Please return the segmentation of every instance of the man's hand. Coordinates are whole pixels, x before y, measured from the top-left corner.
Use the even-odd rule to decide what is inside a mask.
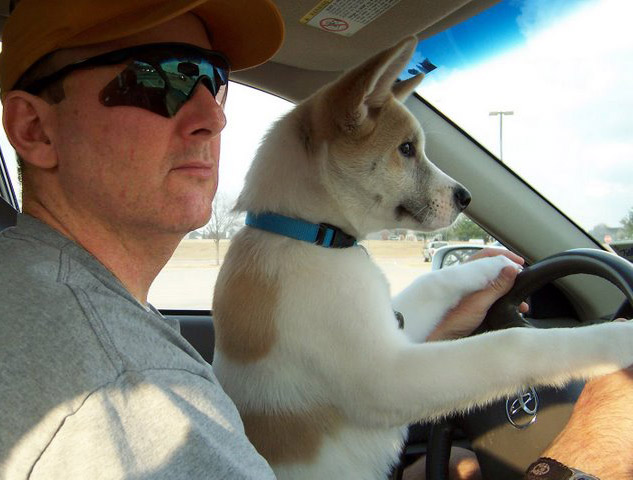
[[[511,289],[519,271],[512,267],[505,267],[497,278],[486,288],[463,298],[458,305],[449,312],[428,337],[426,341],[445,340],[459,338],[469,335],[479,326],[485,317],[491,305]],[[472,261],[476,259],[501,255],[505,256],[521,267],[524,263],[524,259],[508,250],[496,248],[485,248],[471,257],[468,261]],[[529,306],[523,302],[518,309],[523,313],[527,312]]]

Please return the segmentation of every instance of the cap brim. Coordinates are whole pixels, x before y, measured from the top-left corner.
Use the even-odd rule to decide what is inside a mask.
[[[279,12],[273,4],[267,0],[256,2],[251,2],[243,0],[213,0],[193,9],[194,13],[199,16],[212,32],[212,41],[213,49],[223,52],[230,61],[232,70],[240,70],[260,65],[272,57],[278,50],[283,42],[284,34],[284,25],[283,20]]]
[[[223,52],[229,60],[232,70],[240,70],[260,65],[272,57],[281,46],[284,36],[284,22],[279,12],[271,0],[171,0],[160,5],[156,5],[150,12],[132,11],[113,19],[107,24],[98,25],[74,37],[70,46],[77,46],[108,41],[141,32],[146,29],[154,27],[190,11],[200,18],[210,33],[213,49]]]
[[[271,0],[142,0],[132,3],[118,1],[94,11],[76,9],[70,12],[62,5],[48,18],[43,18],[42,5],[37,1],[22,0],[6,24],[3,38],[7,43],[0,57],[0,74],[3,94],[13,88],[18,79],[38,60],[47,54],[60,49],[90,45],[115,40],[150,29],[188,12],[192,12],[202,20],[210,34],[213,49],[223,52],[229,60],[232,70],[240,70],[260,65],[272,57],[281,46],[284,36],[284,24],[281,15]]]

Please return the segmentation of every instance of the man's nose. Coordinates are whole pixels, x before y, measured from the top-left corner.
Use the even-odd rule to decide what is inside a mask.
[[[214,136],[219,135],[226,125],[226,117],[224,112],[223,105],[218,104],[219,97],[214,97],[210,90],[200,81],[195,88],[193,94],[183,107],[182,109],[192,123],[188,127],[192,132],[199,133],[208,133]]]

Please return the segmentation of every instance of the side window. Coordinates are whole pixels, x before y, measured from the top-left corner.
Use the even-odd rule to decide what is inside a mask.
[[[191,233],[182,241],[172,257],[153,284],[148,299],[156,308],[178,310],[184,309],[207,310],[211,308],[213,290],[220,266],[230,243],[230,237],[244,225],[244,217],[233,214],[231,210],[243,186],[245,176],[263,136],[278,118],[293,108],[293,104],[270,94],[234,83],[230,83],[226,106],[227,125],[222,134],[218,190],[214,201],[212,218],[206,226]]]
[[[228,123],[223,133],[220,166],[220,181],[213,208],[214,214],[208,225],[189,234],[180,244],[173,256],[154,283],[150,292],[150,301],[156,308],[175,310],[207,310],[211,308],[213,291],[219,270],[233,234],[243,226],[244,218],[231,213],[231,209],[243,185],[243,180],[263,136],[275,120],[292,108],[292,104],[266,93],[236,84],[231,84],[226,109]],[[474,245],[473,251],[496,241],[465,216],[454,227],[441,232],[425,233],[403,230],[382,231],[372,234],[362,243],[385,274],[390,282],[392,294],[397,294],[421,274],[431,270],[431,259],[436,249],[449,244]]]
[[[212,297],[216,279],[232,237],[244,224],[244,217],[233,214],[231,210],[243,186],[243,181],[260,141],[273,122],[292,108],[292,104],[269,94],[236,84],[230,84],[226,108],[228,123],[222,135],[222,145],[220,161],[220,181],[213,208],[214,213],[208,225],[189,234],[181,243],[151,288],[149,300],[156,307],[165,310],[210,310],[212,303]],[[401,230],[381,231],[370,235],[362,243],[389,280],[392,294],[397,294],[420,275],[431,270],[431,260],[435,250],[441,246],[459,244],[475,245],[473,250],[496,241],[466,217],[464,217],[452,228],[444,231],[429,233]]]
[[[2,157],[0,160],[0,196],[12,204],[21,205],[21,191],[18,179],[18,172],[15,152],[8,140],[5,133],[4,128],[0,128],[0,146]],[[0,117],[2,113],[2,109],[0,105]]]

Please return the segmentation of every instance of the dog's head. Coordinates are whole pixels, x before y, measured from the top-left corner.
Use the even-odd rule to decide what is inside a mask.
[[[424,152],[425,136],[420,124],[402,103],[422,80],[422,75],[397,83],[396,78],[406,66],[418,43],[414,37],[409,37],[393,47],[380,53],[352,70],[305,101],[275,126],[262,146],[247,178],[246,186],[238,202],[238,209],[269,210],[306,219],[310,221],[331,223],[359,237],[385,228],[403,227],[418,230],[434,230],[449,226],[470,201],[470,195],[466,189],[442,172],[428,160]]]
[[[417,41],[412,36],[365,62],[319,93],[310,101],[315,107],[310,131],[317,143],[326,142],[328,147],[325,185],[344,210],[349,211],[348,220],[354,223],[357,230],[363,232],[398,226],[420,230],[432,230],[449,226],[470,201],[470,195],[466,189],[435,167],[425,155],[425,135],[419,123],[402,103],[422,80],[422,75],[395,84],[396,78],[406,66],[414,51]]]

